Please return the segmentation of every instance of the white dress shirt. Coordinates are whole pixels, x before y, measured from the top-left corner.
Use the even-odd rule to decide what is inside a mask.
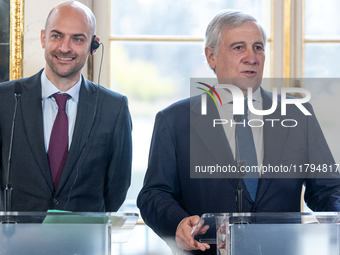
[[[66,111],[68,118],[68,132],[69,136],[68,141],[68,149],[70,147],[72,140],[75,123],[77,112],[79,93],[82,79],[81,75],[78,82],[71,88],[67,92],[62,92],[49,81],[44,70],[41,76],[42,96],[43,123],[44,131],[45,150],[48,151],[50,137],[55,119],[58,111],[58,106],[55,99],[52,95],[56,93],[67,94],[71,97],[67,100],[66,107]]]
[[[235,130],[237,125],[233,119],[233,104],[229,103],[233,101],[232,94],[229,92],[221,88],[216,88],[216,91],[220,96],[223,106],[220,105],[215,93],[214,96],[217,103],[218,101],[217,108],[221,119],[227,119],[228,123],[222,125],[229,144],[234,157],[235,159]],[[257,158],[258,165],[262,165],[264,153],[263,144],[263,126],[259,127],[261,123],[253,121],[255,122],[250,124],[257,127],[251,127],[253,135]],[[263,108],[262,104],[263,104],[260,88],[253,93],[253,104],[254,108],[258,110],[262,110]],[[263,116],[256,115],[248,110],[248,119],[250,120],[254,119],[258,119],[263,121]],[[230,121],[233,120],[233,122]]]

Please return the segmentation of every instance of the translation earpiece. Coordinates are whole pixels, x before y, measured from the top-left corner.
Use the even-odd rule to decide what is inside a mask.
[[[97,49],[99,48],[100,44],[99,42],[95,40],[96,36],[97,35],[94,35],[91,43],[90,54],[93,55],[93,52]]]

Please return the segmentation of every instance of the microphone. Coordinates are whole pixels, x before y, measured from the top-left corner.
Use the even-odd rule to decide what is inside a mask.
[[[243,176],[245,175],[245,173],[241,173],[240,168],[241,170],[241,166],[246,166],[246,160],[240,161],[239,156],[239,151],[237,135],[237,127],[235,130],[235,149],[237,165],[237,169],[241,176],[239,179],[238,187],[237,188],[235,192],[236,206],[238,214],[243,212],[243,190],[241,181]],[[234,115],[233,118],[235,122],[241,122],[242,120],[242,115]]]
[[[242,172],[241,175],[242,177],[239,178],[239,181],[238,186],[235,193],[236,193],[236,198],[237,212],[239,213],[243,212],[243,190],[241,182],[242,178],[245,174],[245,172]],[[238,168],[239,172],[241,167],[242,166],[246,167],[247,163],[246,160],[244,160],[240,162],[239,161],[237,162]]]
[[[7,212],[12,210],[12,187],[10,183],[10,171],[12,152],[14,136],[15,123],[19,98],[20,98],[22,91],[21,83],[17,81],[14,85],[14,89],[15,105],[13,118],[11,132],[10,143],[8,160],[6,180],[6,184],[5,188],[4,193],[5,211]]]
[[[21,96],[22,91],[22,87],[20,82],[16,81],[18,82],[15,82],[14,87],[14,92],[16,99]]]
[[[233,115],[233,118],[235,122],[241,122],[242,120],[242,115]]]

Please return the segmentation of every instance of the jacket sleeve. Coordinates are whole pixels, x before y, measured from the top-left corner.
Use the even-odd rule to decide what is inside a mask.
[[[2,144],[1,127],[0,129],[0,190],[1,188],[0,193],[0,211],[3,211],[4,209],[3,192],[3,168],[2,163],[3,165],[2,160]]]
[[[305,200],[308,206],[314,211],[340,211],[340,177],[339,172],[335,172],[337,166],[336,165],[333,157],[316,117],[311,105],[307,103],[308,109],[313,115],[307,117],[307,137],[308,145],[309,165],[324,170],[318,171],[320,170],[315,171],[306,181],[306,185]]]
[[[131,182],[131,172],[132,150],[132,139],[131,135],[132,127],[131,117],[129,112],[127,99],[126,97],[122,97],[119,114],[110,146],[111,147],[110,158],[105,184],[104,192],[105,204],[105,210],[111,212],[116,212],[124,202],[129,187]]]
[[[165,115],[162,111],[157,114],[155,122],[149,155],[148,167],[144,182],[144,185],[137,199],[137,205],[146,224],[152,228],[158,235],[164,239],[168,237],[174,238],[178,224],[186,217],[190,216],[181,206],[179,202],[181,199],[181,185],[180,183],[176,149],[176,135],[175,137]]]

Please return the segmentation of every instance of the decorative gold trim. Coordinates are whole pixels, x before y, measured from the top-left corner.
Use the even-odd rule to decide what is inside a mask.
[[[271,0],[265,0],[263,6],[264,18],[265,16],[264,25],[266,26],[270,24],[271,24],[271,18],[270,14],[268,19],[268,14],[271,6],[270,4]],[[271,62],[272,64],[271,60],[268,65],[267,62],[268,64],[268,60],[265,64],[264,71],[264,76],[267,77],[268,73],[270,78],[272,72],[269,73],[268,68],[269,69],[271,70]],[[271,38],[267,38],[267,42],[269,43],[273,40]]]
[[[290,63],[291,37],[291,0],[285,0],[284,3],[284,78],[290,78]]]
[[[305,0],[302,0],[302,76],[304,79],[305,75]],[[303,86],[304,88],[304,85]]]
[[[204,41],[204,38],[190,37],[178,37],[174,36],[172,37],[152,36],[110,36],[109,41],[160,41],[179,42],[200,42]]]
[[[304,38],[303,43],[340,43],[340,39],[305,39]]]
[[[154,36],[150,37],[146,36],[111,36],[110,38],[109,36],[109,41],[160,41],[179,42],[200,42],[204,41],[204,38],[192,37],[166,37]],[[271,38],[267,38],[267,42],[273,42],[273,39]]]
[[[10,76],[10,80],[22,78],[23,74],[23,45],[24,23],[24,0],[11,0],[10,3]]]
[[[108,54],[107,52],[108,58],[108,70],[107,68],[108,76],[108,84],[106,85],[109,89],[113,89],[111,87],[111,43],[110,39],[111,33],[111,0],[108,0],[108,34],[109,39],[108,42]]]
[[[298,39],[297,35],[298,23],[298,3],[299,2],[295,1],[293,3],[293,19],[294,21],[292,25],[294,31],[293,32],[293,44],[292,42],[293,47],[292,64],[293,64],[292,77],[290,78],[295,78],[298,76],[297,73],[298,59],[297,61],[298,55],[298,50],[297,43],[296,43]]]
[[[271,38],[267,39],[269,40],[267,41],[271,43],[271,59],[270,57],[271,65],[271,78],[275,77],[274,76],[274,0],[271,0]],[[271,83],[271,91],[273,87],[273,83]]]
[[[93,82],[93,55],[89,55],[88,59],[87,60],[87,79]]]

